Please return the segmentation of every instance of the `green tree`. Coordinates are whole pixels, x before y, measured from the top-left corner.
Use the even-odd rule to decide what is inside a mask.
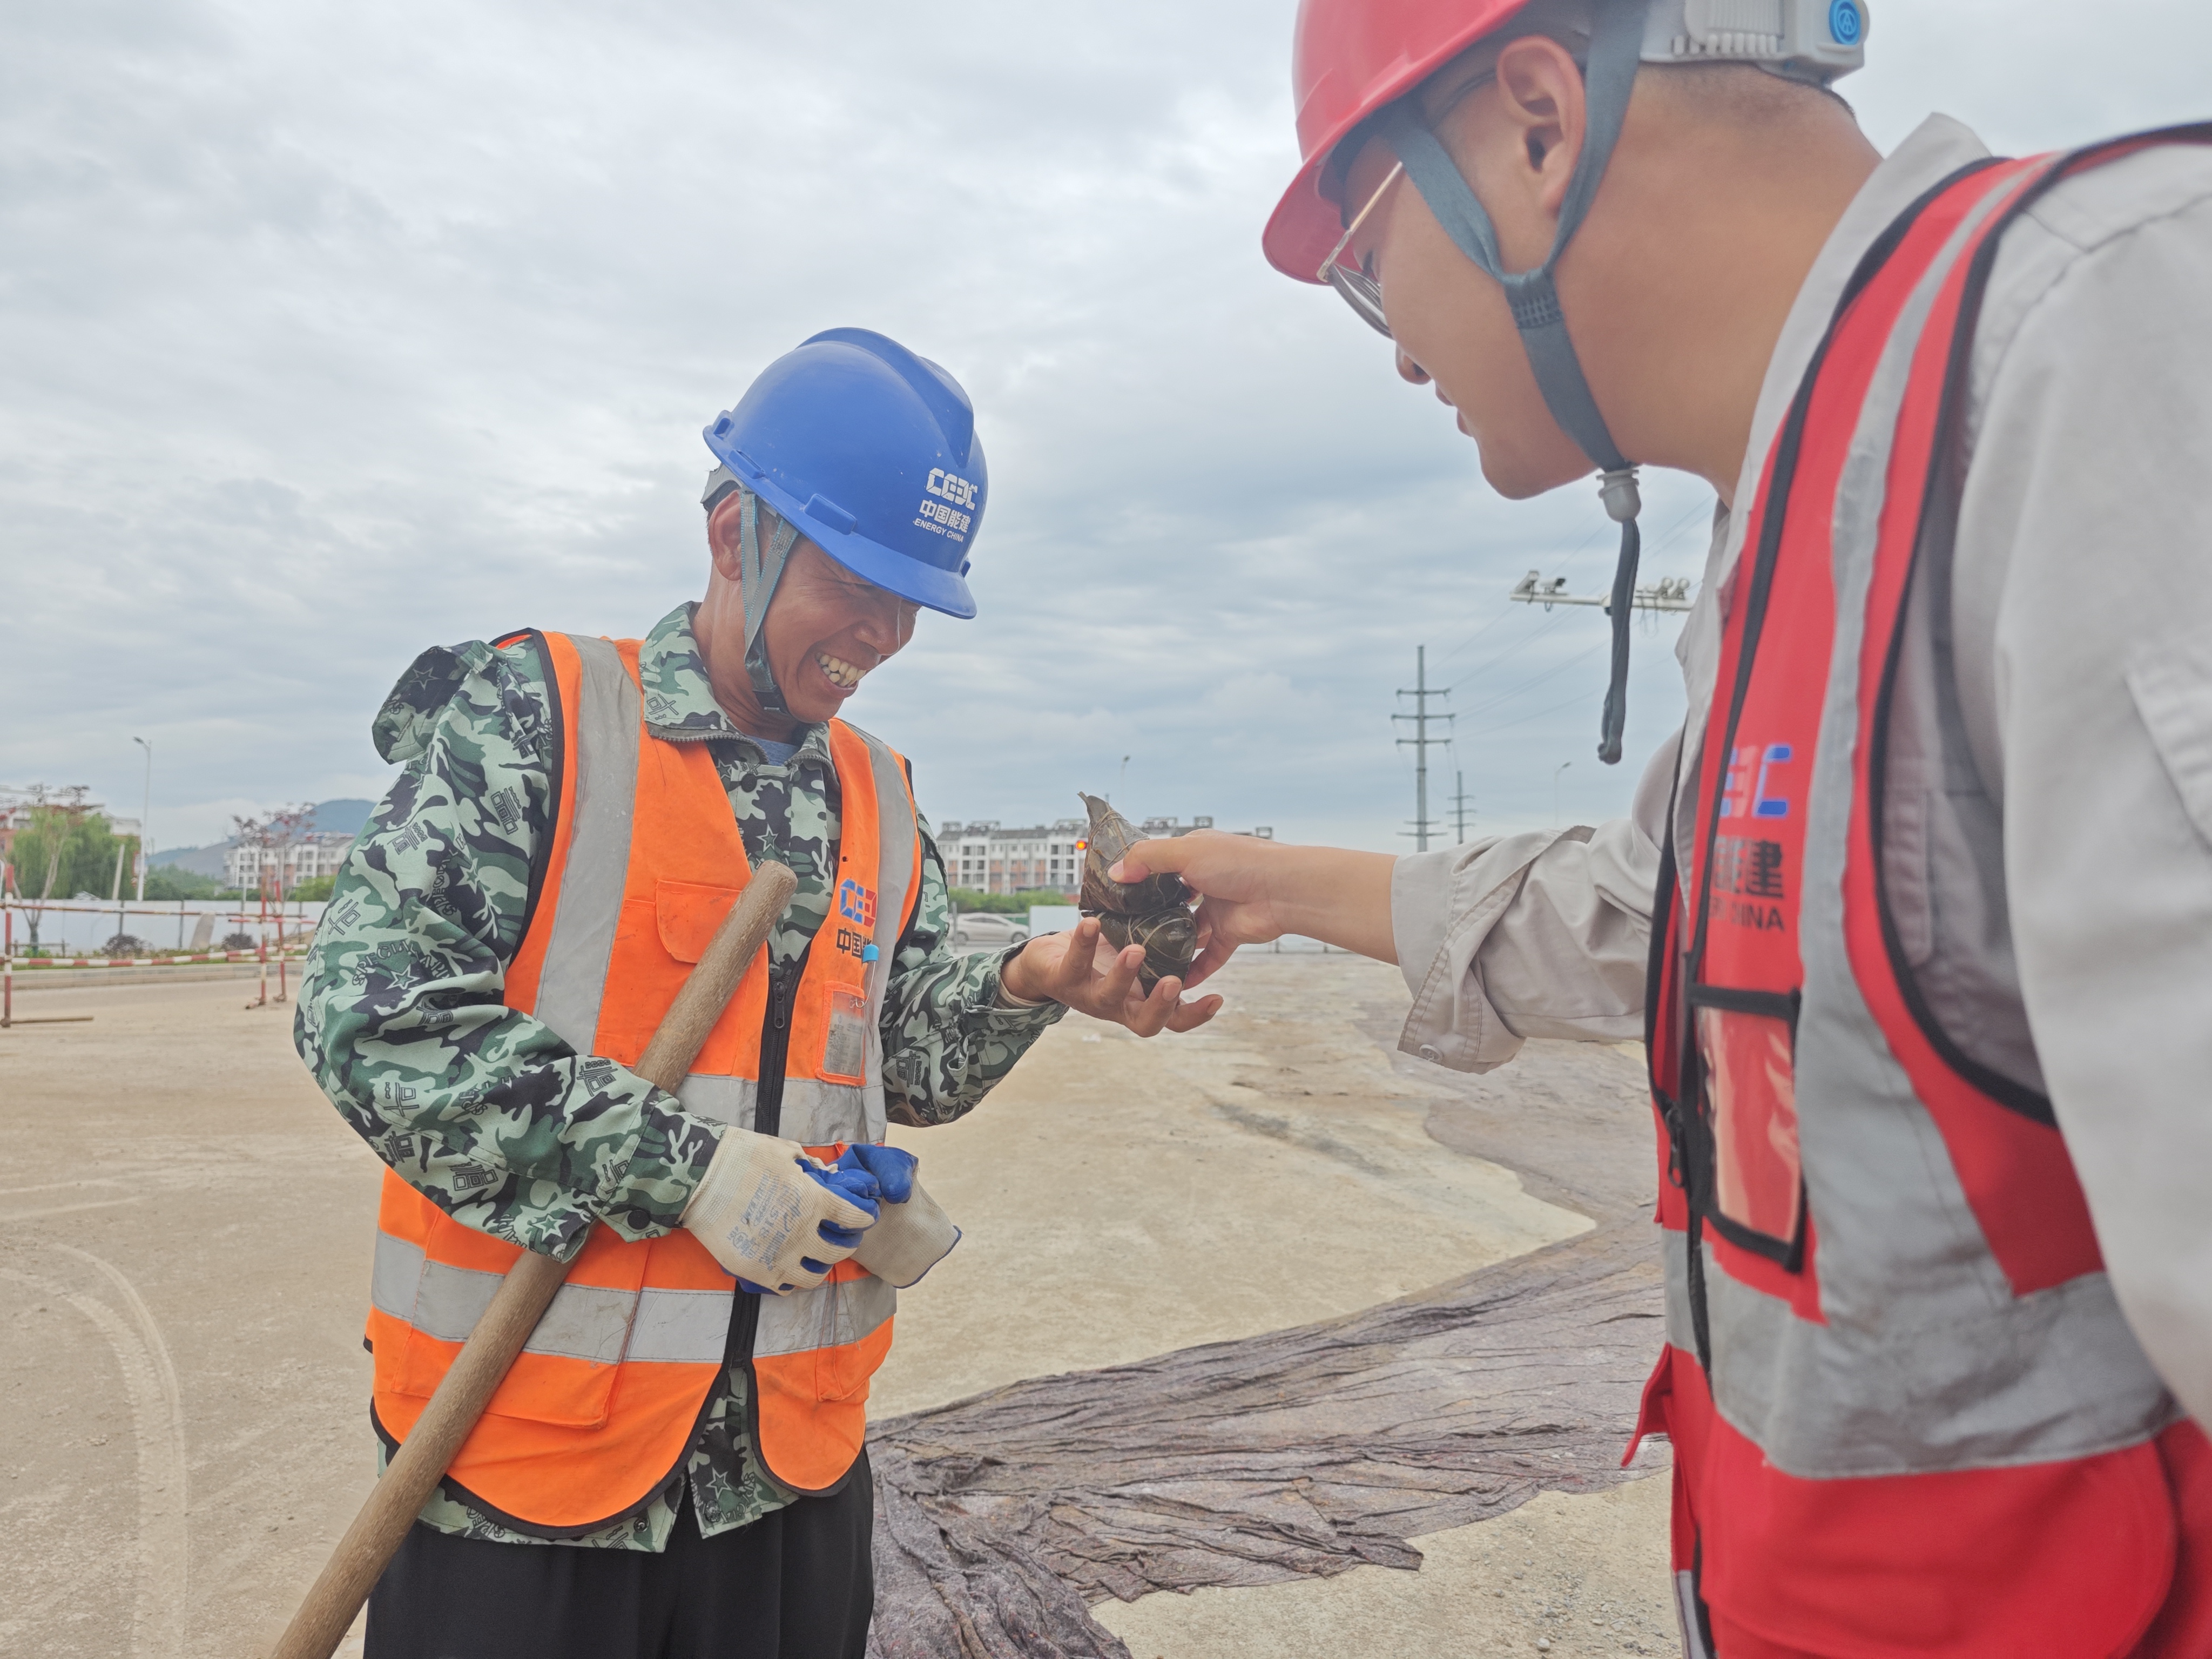
[[[214,898],[222,896],[228,890],[222,883],[214,878],[171,866],[155,866],[149,871],[144,896],[149,901],[158,900],[171,901]]]
[[[963,887],[949,888],[949,898],[959,912],[1026,915],[1032,905],[1066,905],[1076,902],[1076,896],[1056,889],[1024,890],[1012,894],[995,894]]]
[[[308,902],[326,902],[331,898],[334,887],[335,875],[323,874],[303,881],[286,891],[286,902],[297,901]]]
[[[37,951],[43,902],[65,901],[83,891],[105,898],[113,888],[118,849],[126,879],[134,869],[137,838],[114,836],[104,815],[67,802],[33,806],[30,825],[15,836],[14,849],[15,890],[26,902],[30,946]]]

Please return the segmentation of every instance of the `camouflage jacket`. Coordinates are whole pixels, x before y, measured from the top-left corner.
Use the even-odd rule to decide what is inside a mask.
[[[673,1230],[722,1133],[614,1061],[576,1054],[545,1025],[502,1003],[503,971],[519,945],[533,854],[553,828],[548,762],[553,721],[541,663],[527,641],[498,649],[479,641],[424,653],[405,673],[376,717],[372,735],[382,757],[405,766],[351,849],[316,936],[297,1005],[295,1045],[343,1116],[397,1173],[461,1222],[524,1247],[568,1255],[596,1221],[633,1240]],[[892,1121],[918,1127],[949,1122],[975,1107],[1062,1009],[1001,1006],[998,956],[953,953],[944,867],[924,823],[921,897],[896,952],[881,1017],[887,1106]],[[684,605],[663,618],[644,642],[640,661],[648,725],[705,734],[751,858],[784,861],[798,877],[797,896],[767,947],[776,963],[797,959],[827,913],[836,860],[839,792],[823,726],[807,727],[787,763],[770,764],[759,744],[732,726],[713,695]],[[686,1468],[702,1531],[710,1537],[789,1502],[745,1453],[744,1372],[733,1368],[718,1388]],[[637,1517],[577,1542],[656,1551],[663,1547],[683,1494],[679,1476]],[[499,1539],[515,1536],[443,1492],[422,1514],[440,1529]]]

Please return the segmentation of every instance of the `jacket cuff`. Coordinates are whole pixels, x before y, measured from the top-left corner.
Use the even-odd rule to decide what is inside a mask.
[[[1401,1052],[1461,1072],[1484,1073],[1511,1060],[1523,1043],[1489,1000],[1475,967],[1480,951],[1520,891],[1529,868],[1544,852],[1562,839],[1589,838],[1589,830],[1523,833],[1398,859],[1392,881],[1392,927],[1401,967],[1414,1000],[1398,1042]]]

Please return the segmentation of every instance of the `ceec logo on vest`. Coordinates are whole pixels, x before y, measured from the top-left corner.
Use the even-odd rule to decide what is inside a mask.
[[[835,937],[836,949],[865,961],[873,959],[874,950],[870,935],[876,920],[877,896],[875,890],[850,878],[841,881],[836,893],[839,916],[854,926],[839,926]]]
[[[875,922],[877,896],[874,890],[853,878],[844,878],[840,884],[837,895],[839,915],[866,927],[872,927]]]
[[[1788,764],[1795,757],[1792,745],[1784,742],[1741,745],[1732,748],[1725,777],[1720,815],[1723,818],[1741,817],[1765,819],[1786,818],[1790,810],[1785,784],[1774,778],[1774,768]]]

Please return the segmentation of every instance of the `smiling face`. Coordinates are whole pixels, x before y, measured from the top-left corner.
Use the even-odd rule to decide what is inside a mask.
[[[742,728],[757,735],[783,741],[798,725],[818,723],[836,714],[866,674],[902,647],[912,635],[919,607],[849,571],[806,538],[795,543],[763,627],[768,659],[790,714],[787,720],[769,716],[761,709],[745,668],[744,622],[741,584],[740,506],[735,492],[718,503],[708,523],[714,569],[707,596],[695,618],[694,630],[718,700]],[[760,533],[764,543],[772,532],[773,516],[763,507]]]

